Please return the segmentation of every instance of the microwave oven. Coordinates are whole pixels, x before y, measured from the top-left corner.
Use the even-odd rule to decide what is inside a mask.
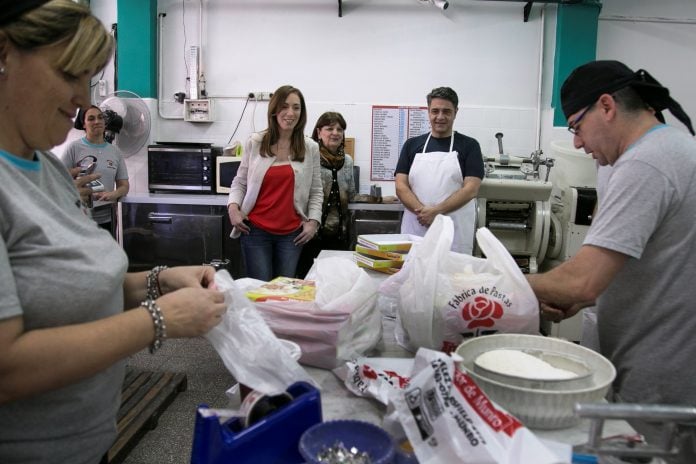
[[[218,156],[216,159],[216,192],[220,194],[229,193],[231,184],[238,171],[241,161],[241,156]]]
[[[153,193],[188,193],[215,194],[215,170],[216,166],[215,159],[222,154],[222,148],[204,144],[178,143],[166,142],[148,146],[148,190]]]

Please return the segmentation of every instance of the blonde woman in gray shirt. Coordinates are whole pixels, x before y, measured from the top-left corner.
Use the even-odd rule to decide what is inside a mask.
[[[113,50],[113,39],[87,8],[69,0],[26,0],[21,2],[0,0],[0,354],[0,460],[3,464],[26,463],[102,463],[116,436],[116,421],[126,357],[148,347],[155,351],[167,337],[194,337],[204,334],[218,322],[225,308],[222,294],[211,288],[214,276],[212,267],[157,268],[148,273],[127,273],[127,258],[116,242],[84,213],[72,177],[59,160],[46,151],[65,140],[77,108],[89,106],[89,79],[107,64]],[[93,175],[79,180],[80,185],[97,177]]]

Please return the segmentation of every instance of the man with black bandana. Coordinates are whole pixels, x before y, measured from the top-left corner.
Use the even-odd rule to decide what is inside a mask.
[[[573,315],[596,300],[600,351],[616,366],[617,374],[609,399],[618,402],[696,406],[696,284],[696,227],[696,141],[682,130],[665,125],[661,111],[668,108],[694,134],[689,118],[678,103],[670,97],[669,91],[643,70],[634,72],[618,61],[595,61],[579,67],[567,78],[561,90],[561,103],[576,145],[593,156],[601,166],[611,165],[610,172],[598,179],[598,188],[603,194],[593,222],[581,248],[575,256],[547,273],[527,276],[541,304],[542,317],[556,322]],[[696,463],[693,432],[682,437],[680,457],[672,462]],[[651,442],[661,442],[661,429],[634,420],[631,424]]]

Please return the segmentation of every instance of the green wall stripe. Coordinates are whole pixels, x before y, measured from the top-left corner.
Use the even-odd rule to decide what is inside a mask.
[[[157,0],[117,0],[117,89],[132,91],[145,98],[157,98]]]
[[[598,20],[601,9],[601,2],[594,0],[588,0],[578,4],[566,4],[558,6],[556,33],[556,42],[554,68],[552,106],[554,110],[554,126],[566,126],[566,120],[560,105],[560,89],[565,79],[577,66],[596,59]]]

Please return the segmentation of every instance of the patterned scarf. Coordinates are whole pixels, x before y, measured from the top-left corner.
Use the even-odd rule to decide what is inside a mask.
[[[321,166],[329,169],[333,169],[340,170],[343,166],[345,159],[344,147],[342,143],[338,148],[336,154],[331,153],[323,144],[320,139],[319,141],[321,161]]]
[[[331,153],[323,144],[319,139],[321,161],[320,162],[322,167],[330,170],[332,174],[332,181],[330,191],[325,196],[322,211],[322,227],[325,223],[327,217],[331,209],[337,209],[339,225],[338,230],[338,239],[344,241],[345,237],[344,231],[346,218],[344,214],[344,208],[341,202],[338,181],[338,172],[343,166],[345,162],[345,156],[343,143],[339,146],[336,154]],[[320,234],[325,235],[326,231],[322,228]]]

